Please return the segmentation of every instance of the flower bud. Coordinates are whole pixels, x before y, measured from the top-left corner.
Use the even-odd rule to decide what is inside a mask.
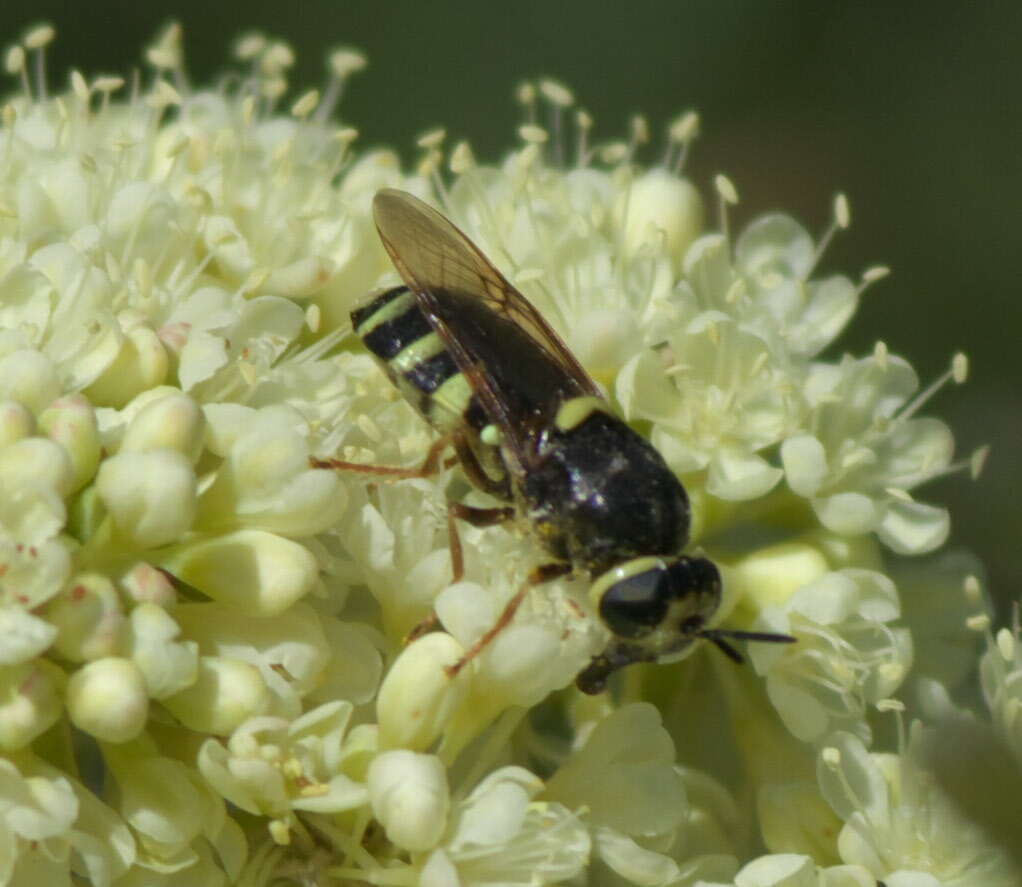
[[[177,603],[177,594],[173,581],[164,571],[144,561],[139,561],[120,577],[119,583],[124,592],[135,602],[149,602],[154,603],[166,609],[172,608]]]
[[[193,464],[202,452],[206,419],[194,400],[181,392],[171,391],[164,396],[147,404],[134,415],[122,440],[120,452],[168,449],[180,452]]]
[[[37,660],[10,667],[0,667],[0,750],[14,751],[25,746],[52,726],[59,718],[62,712],[62,706],[58,688],[59,669],[44,660]]]
[[[70,459],[72,470],[72,481],[71,492],[81,489],[94,475],[100,459],[100,439],[94,411],[86,398],[78,393],[55,399],[39,417],[40,428],[49,439],[61,445]]]
[[[195,641],[177,642],[181,629],[166,611],[154,603],[141,603],[131,612],[127,642],[129,655],[142,672],[148,695],[158,700],[178,693],[194,684],[198,676],[198,645]]]
[[[164,706],[187,727],[198,732],[219,735],[228,735],[247,719],[264,713],[269,707],[270,697],[265,682],[256,667],[238,659],[205,656],[200,659],[197,679],[192,685],[178,693],[163,700]]]
[[[58,631],[54,647],[66,659],[78,663],[112,655],[116,650],[124,623],[119,597],[112,583],[106,576],[95,573],[77,575],[60,594],[49,602],[46,609],[46,618]]]
[[[174,450],[157,450],[144,453],[133,452],[121,453],[103,462],[97,478],[97,488],[119,531],[140,547],[154,547],[174,541],[190,528],[196,508],[196,479],[190,464],[182,454]]]
[[[163,345],[155,332],[146,326],[137,326],[125,335],[115,359],[100,376],[84,391],[88,398],[98,405],[122,408],[139,393],[163,383],[168,367],[168,358]]]
[[[67,690],[67,706],[72,721],[78,728],[102,741],[113,742],[124,742],[136,737],[144,728],[148,712],[148,700],[142,674],[136,665],[128,659],[117,657],[108,657],[90,662],[79,669],[70,677]]]
[[[0,607],[0,665],[11,666],[30,660],[43,653],[51,644],[58,630],[47,621],[36,616],[19,606],[6,605]]]
[[[698,191],[688,180],[676,176],[662,169],[653,169],[636,179],[629,190],[619,200],[615,214],[617,223],[623,230],[624,248],[633,253],[650,240],[660,237],[664,238],[664,252],[671,257],[676,267],[680,266],[686,250],[701,230],[703,221],[703,204]]]
[[[373,760],[368,770],[368,784],[371,806],[377,819],[384,825],[388,838],[396,845],[410,851],[423,851],[434,847],[443,835],[446,825],[450,801],[444,766],[436,756],[417,753],[405,750],[396,750],[382,753]]]
[[[214,483],[203,492],[198,520],[198,527],[218,529],[226,522],[236,524],[240,519],[247,525],[284,533],[290,536],[318,534],[333,525],[344,511],[347,499],[345,489],[336,472],[310,468],[307,439],[295,428],[303,419],[291,409],[267,408],[255,414],[246,429],[234,442],[227,458]]]
[[[318,564],[315,557],[305,546],[274,534],[258,530],[242,530],[181,546],[162,560],[161,564],[175,576],[217,601],[243,608],[249,615],[268,616],[281,613],[314,588],[318,577]]]
[[[2,400],[0,404],[0,448],[32,435],[35,430],[35,420],[33,414],[20,402],[12,400]]]
[[[50,359],[36,349],[23,349],[9,354],[0,359],[0,399],[17,401],[33,413],[38,414],[61,394],[61,385],[56,369]]]
[[[816,580],[828,571],[828,563],[822,552],[816,546],[800,542],[790,542],[762,548],[734,563],[725,573],[725,585],[730,600],[733,592],[736,600],[748,600],[757,611],[773,604],[783,604],[800,588]]]
[[[416,750],[428,748],[440,736],[453,713],[463,702],[469,687],[468,673],[464,669],[452,678],[444,669],[456,663],[464,653],[462,645],[450,635],[442,632],[435,632],[416,640],[404,649],[388,671],[377,696],[377,716],[380,726],[380,745],[384,748],[398,747]]]
[[[50,440],[40,437],[30,437],[18,441],[0,449],[0,490],[8,492],[28,483],[49,488],[63,498],[72,491],[74,474],[71,461],[64,448]]]

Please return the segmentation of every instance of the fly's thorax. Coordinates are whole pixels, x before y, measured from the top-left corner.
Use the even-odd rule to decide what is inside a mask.
[[[574,564],[592,573],[600,573],[615,564],[644,555],[672,556],[678,553],[687,542],[689,525],[688,499],[682,486],[652,445],[613,414],[608,404],[598,397],[571,398],[561,403],[538,441],[535,463],[520,481],[523,504],[536,528],[538,539],[554,557]]]

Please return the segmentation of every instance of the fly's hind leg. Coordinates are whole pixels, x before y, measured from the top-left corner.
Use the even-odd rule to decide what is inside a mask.
[[[496,621],[462,656],[457,662],[444,668],[446,673],[451,678],[456,676],[464,666],[476,656],[510,623],[529,590],[536,586],[566,575],[572,572],[571,565],[566,563],[551,563],[533,569],[522,586],[507,603]]]
[[[454,435],[445,435],[436,439],[431,445],[423,462],[417,467],[408,467],[386,466],[351,462],[332,458],[322,459],[310,457],[311,468],[328,469],[389,477],[393,479],[426,478],[438,473],[441,469],[450,467],[457,463],[458,457],[451,457],[445,461],[441,459],[444,450],[454,443]]]
[[[449,546],[452,568],[452,584],[460,581],[464,575],[464,560],[463,551],[455,520],[462,520],[476,527],[494,526],[512,519],[515,514],[513,507],[479,508],[452,501],[448,503],[447,519]],[[440,622],[434,610],[427,617],[414,627],[405,640],[406,644],[424,635],[440,628]]]
[[[462,520],[476,527],[488,527],[511,521],[515,516],[515,509],[510,506],[487,508],[470,506],[460,502],[449,501],[447,514],[448,539],[452,570],[452,584],[460,581],[464,576],[464,553],[455,521]],[[464,434],[456,432],[450,437],[463,471],[472,485],[498,498],[506,500],[510,497],[509,481],[506,476],[499,480],[494,480],[481,465]],[[425,634],[440,628],[440,622],[434,610],[413,629],[405,640],[407,644]]]

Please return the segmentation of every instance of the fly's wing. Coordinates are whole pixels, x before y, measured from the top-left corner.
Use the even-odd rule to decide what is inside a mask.
[[[380,190],[374,200],[374,215],[379,235],[401,277],[415,294],[421,310],[448,348],[460,371],[464,373],[488,418],[501,432],[520,470],[529,465],[538,433],[563,401],[578,396],[603,396],[597,386],[535,308],[503,276],[458,228],[436,211],[408,193],[393,189]]]

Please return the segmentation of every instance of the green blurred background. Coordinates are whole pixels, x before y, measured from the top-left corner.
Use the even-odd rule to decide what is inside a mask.
[[[969,353],[973,373],[966,387],[946,389],[927,411],[950,420],[963,455],[986,441],[994,447],[985,473],[976,484],[959,474],[918,493],[921,499],[951,504],[954,543],[970,547],[986,561],[994,594],[1002,603],[1022,596],[1019,443],[1022,439],[1022,307],[1019,279],[1022,225],[1022,2],[1003,2],[829,2],[825,0],[675,0],[600,4],[578,0],[491,3],[349,0],[141,3],[7,0],[0,9],[3,43],[13,42],[31,23],[51,21],[59,33],[47,56],[53,73],[75,66],[89,74],[125,72],[140,63],[143,48],[170,18],[183,22],[189,72],[198,83],[220,71],[238,31],[256,28],[288,40],[298,53],[292,81],[297,90],[322,83],[325,51],[342,43],[366,50],[371,66],[355,78],[340,108],[345,122],[360,129],[362,145],[390,144],[412,158],[415,136],[441,123],[453,138],[470,138],[479,158],[495,159],[513,143],[518,119],[512,88],[523,78],[549,74],[569,84],[596,120],[596,138],[622,135],[633,112],[645,112],[656,134],[646,160],[659,158],[662,127],[679,111],[695,107],[702,114],[703,132],[687,170],[705,190],[716,172],[727,172],[741,194],[736,223],[773,208],[788,210],[817,232],[828,223],[833,194],[843,190],[851,199],[853,226],[830,249],[823,269],[856,275],[868,265],[887,264],[895,273],[869,292],[840,349],[868,353],[877,337],[913,362],[925,382],[943,371],[957,348]]]

